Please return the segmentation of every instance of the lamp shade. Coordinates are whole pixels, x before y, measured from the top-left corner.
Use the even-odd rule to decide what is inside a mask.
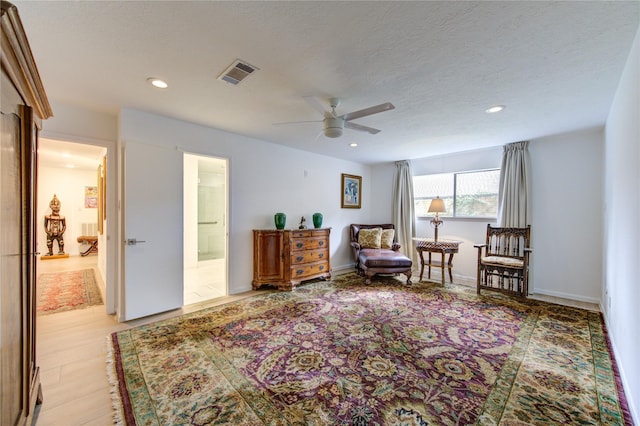
[[[428,212],[435,213],[439,213],[446,212],[445,206],[443,200],[438,197],[436,197],[436,198],[432,200],[429,207]]]

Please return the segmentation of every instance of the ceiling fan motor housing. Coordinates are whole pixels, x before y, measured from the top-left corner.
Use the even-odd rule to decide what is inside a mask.
[[[336,138],[341,136],[343,132],[344,124],[344,120],[340,118],[336,117],[327,117],[324,121],[324,133],[326,137],[331,138]]]

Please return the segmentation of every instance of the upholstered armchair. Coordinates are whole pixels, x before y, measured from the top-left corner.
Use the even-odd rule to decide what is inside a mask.
[[[370,285],[372,276],[379,274],[394,274],[403,273],[407,278],[407,284],[411,284],[412,267],[412,263],[411,259],[399,252],[400,244],[395,241],[395,229],[393,224],[376,224],[372,225],[356,224],[350,224],[350,242],[352,249],[354,258],[356,274],[366,277],[365,283]]]

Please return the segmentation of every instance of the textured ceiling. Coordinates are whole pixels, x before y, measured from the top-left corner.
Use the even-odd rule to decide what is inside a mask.
[[[136,108],[309,151],[350,160],[371,163],[429,156],[490,146],[604,124],[614,93],[640,21],[640,2],[547,2],[543,1],[415,2],[331,2],[321,1],[287,2],[136,1],[70,2],[13,1],[19,11],[50,100],[116,114],[120,108]],[[340,139],[328,139],[321,135],[322,122],[277,126],[271,123],[323,118],[301,98],[310,94],[324,102],[330,97],[340,97],[339,115],[389,101],[397,108],[354,121],[383,130],[377,136],[346,129]],[[216,79],[238,57],[261,69],[236,87]],[[171,86],[162,92],[146,84],[147,77],[163,77]],[[495,104],[507,105],[505,112],[486,115],[484,109]],[[358,142],[359,148],[347,147],[350,142]]]

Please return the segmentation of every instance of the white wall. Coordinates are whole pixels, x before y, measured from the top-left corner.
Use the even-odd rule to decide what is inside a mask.
[[[640,424],[640,364],[637,357],[640,352],[640,288],[639,282],[640,272],[640,87],[640,30],[636,37],[609,113],[605,133],[605,163],[604,167],[605,197],[604,244],[606,248],[604,255],[604,275],[603,308],[610,336],[621,373],[628,401],[636,422]]]
[[[50,139],[56,139],[102,146],[104,142],[115,144],[118,136],[117,115],[105,113],[97,112],[57,102],[51,102],[53,113],[53,117],[43,122],[43,136]]]
[[[86,223],[93,223],[97,225],[97,208],[85,208],[84,199],[86,186],[97,186],[97,171],[85,170],[78,170],[54,167],[39,167],[37,213],[38,220],[37,227],[38,251],[43,255],[47,253],[46,236],[44,225],[44,216],[52,213],[49,204],[55,193],[61,204],[60,214],[65,217],[66,230],[63,236],[65,252],[71,255],[79,255],[81,251],[86,250],[86,246],[81,246],[77,241],[78,236],[83,235],[81,224]],[[58,254],[58,245],[54,240],[53,253]]]
[[[599,303],[602,284],[602,225],[603,215],[601,207],[603,198],[603,128],[598,128],[541,138],[532,141],[529,147],[532,169],[531,200],[532,210],[532,270],[533,292],[595,303]]]
[[[283,211],[287,216],[286,228],[297,228],[301,216],[306,216],[308,226],[312,226],[311,215],[315,212],[322,212],[324,217],[323,227],[331,227],[331,265],[334,271],[352,267],[351,251],[349,246],[348,225],[352,223],[369,223],[371,210],[372,190],[369,166],[314,154],[222,131],[135,110],[122,110],[121,115],[121,140],[176,148],[192,154],[213,156],[229,159],[230,202],[229,233],[229,292],[233,294],[251,289],[253,252],[252,229],[274,228],[273,214]],[[363,177],[363,205],[361,209],[344,209],[340,208],[341,184],[341,172]],[[182,203],[181,198],[173,201]],[[182,245],[181,241],[174,243]]]

